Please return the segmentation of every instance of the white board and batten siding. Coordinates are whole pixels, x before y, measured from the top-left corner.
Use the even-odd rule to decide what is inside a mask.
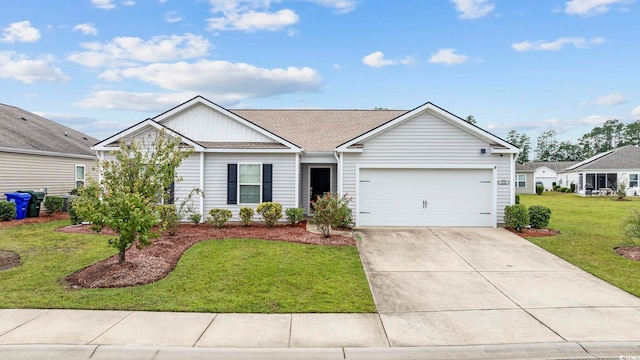
[[[359,199],[362,195],[359,182],[363,175],[376,175],[376,171],[366,169],[385,169],[391,175],[378,175],[379,180],[400,183],[395,186],[401,194],[403,190],[409,193],[411,189],[418,192],[419,185],[410,186],[409,182],[416,182],[422,175],[425,187],[431,187],[426,194],[419,194],[416,211],[422,211],[422,201],[429,201],[419,197],[439,195],[438,198],[449,199],[449,207],[465,207],[468,201],[477,203],[480,198],[488,200],[488,209],[483,208],[482,213],[491,212],[490,216],[493,220],[485,226],[495,226],[503,221],[503,208],[511,203],[511,188],[513,184],[510,154],[491,154],[491,148],[488,142],[428,112],[424,112],[367,140],[362,153],[343,153],[343,167],[342,192],[355,196],[351,205],[357,217],[362,206],[372,199],[364,199],[364,204]],[[444,226],[465,225],[464,221],[453,222],[449,220],[438,223],[425,220],[423,226]],[[364,196],[383,199],[384,194],[374,194],[364,186]],[[423,169],[420,176],[410,171],[404,173],[402,169]],[[487,191],[489,195],[473,196],[475,191]],[[473,181],[460,183],[455,177],[467,178]],[[476,220],[470,221],[467,226],[478,226]],[[418,225],[415,219],[410,221],[414,226]],[[403,181],[407,181],[407,186],[403,186]],[[498,181],[506,184],[498,186]],[[487,151],[481,154],[483,147]]]
[[[197,104],[185,111],[178,113],[174,116],[162,122],[164,125],[195,141],[218,142],[274,142],[274,140],[222,113],[202,104]]]
[[[281,203],[283,210],[296,207],[296,183],[295,179],[296,167],[296,154],[244,154],[222,153],[206,153],[204,173],[205,185],[205,213],[214,208],[231,209],[233,216],[232,221],[239,221],[239,208],[247,206],[255,210],[258,204],[243,204],[231,205],[227,204],[227,164],[273,164],[272,185],[272,201]]]
[[[47,191],[47,195],[58,196],[66,195],[70,191],[75,188],[76,165],[84,165],[85,169],[85,180],[94,175],[93,169],[95,165],[95,160],[66,157],[0,152],[0,199],[5,199],[4,193],[13,192],[20,190],[24,190]]]

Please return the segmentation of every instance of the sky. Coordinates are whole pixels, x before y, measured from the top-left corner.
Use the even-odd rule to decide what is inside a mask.
[[[640,119],[640,3],[635,0],[207,0],[22,0],[5,2],[0,13],[0,103],[20,107],[101,139],[200,95],[226,108],[290,109],[413,109],[429,101],[462,118],[473,115],[479,126],[503,138],[511,129],[529,135],[533,142],[543,131],[556,130],[559,140],[573,141],[610,118],[626,123]]]

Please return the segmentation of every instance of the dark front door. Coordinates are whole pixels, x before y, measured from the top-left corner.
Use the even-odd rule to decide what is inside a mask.
[[[330,186],[330,168],[310,168],[310,199],[311,201],[315,200],[318,196],[321,196],[325,193],[331,191]]]

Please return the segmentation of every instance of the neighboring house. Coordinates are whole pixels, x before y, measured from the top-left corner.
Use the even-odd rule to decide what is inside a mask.
[[[516,193],[535,193],[535,184],[541,183],[546,191],[552,190],[554,181],[558,186],[569,187],[570,184],[563,184],[563,180],[558,176],[559,172],[567,168],[576,164],[578,162],[542,162],[527,162],[516,165],[516,179],[520,174],[524,174],[519,178],[524,179],[525,172],[534,171],[531,179],[527,178],[526,187],[519,188],[518,185],[523,183],[519,182],[516,186]]]
[[[576,183],[578,194],[588,194],[587,190],[591,190],[596,193],[605,192],[610,192],[616,189],[618,182],[623,181],[627,186],[627,195],[632,196],[640,196],[640,148],[636,145],[628,145],[598,154],[584,161],[578,163],[560,172],[559,177],[566,184]]]
[[[535,194],[535,182],[534,178],[535,170],[524,165],[528,163],[516,163],[515,176],[515,194]]]
[[[89,148],[99,140],[32,113],[12,106],[0,104],[0,199],[4,199],[4,193],[26,190],[46,191],[50,195],[63,195],[84,182],[95,162],[96,153]]]
[[[229,208],[237,221],[240,206],[254,207],[262,201],[279,201],[284,208],[303,207],[309,215],[311,199],[328,191],[350,196],[356,226],[495,226],[503,221],[503,209],[514,202],[515,193],[513,181],[517,148],[503,140],[430,103],[422,105],[410,111],[368,110],[228,110],[198,96],[168,111],[139,123],[100,142],[93,147],[101,159],[118,147],[120,140],[141,137],[166,129],[168,134],[181,137],[183,144],[192,147],[194,151],[175,172],[184,179],[175,187],[176,201],[183,200],[194,187],[204,190],[204,196],[196,199],[194,205],[204,216],[212,208]]]

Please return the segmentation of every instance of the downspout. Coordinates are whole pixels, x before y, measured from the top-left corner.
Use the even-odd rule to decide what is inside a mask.
[[[205,214],[204,197],[205,197],[204,190],[204,163],[205,155],[204,151],[200,151],[200,191],[201,189],[200,196],[200,205],[201,223],[202,221],[203,223],[206,218]]]
[[[295,208],[299,208],[300,203],[299,199],[300,193],[300,153],[296,153],[295,156]]]

